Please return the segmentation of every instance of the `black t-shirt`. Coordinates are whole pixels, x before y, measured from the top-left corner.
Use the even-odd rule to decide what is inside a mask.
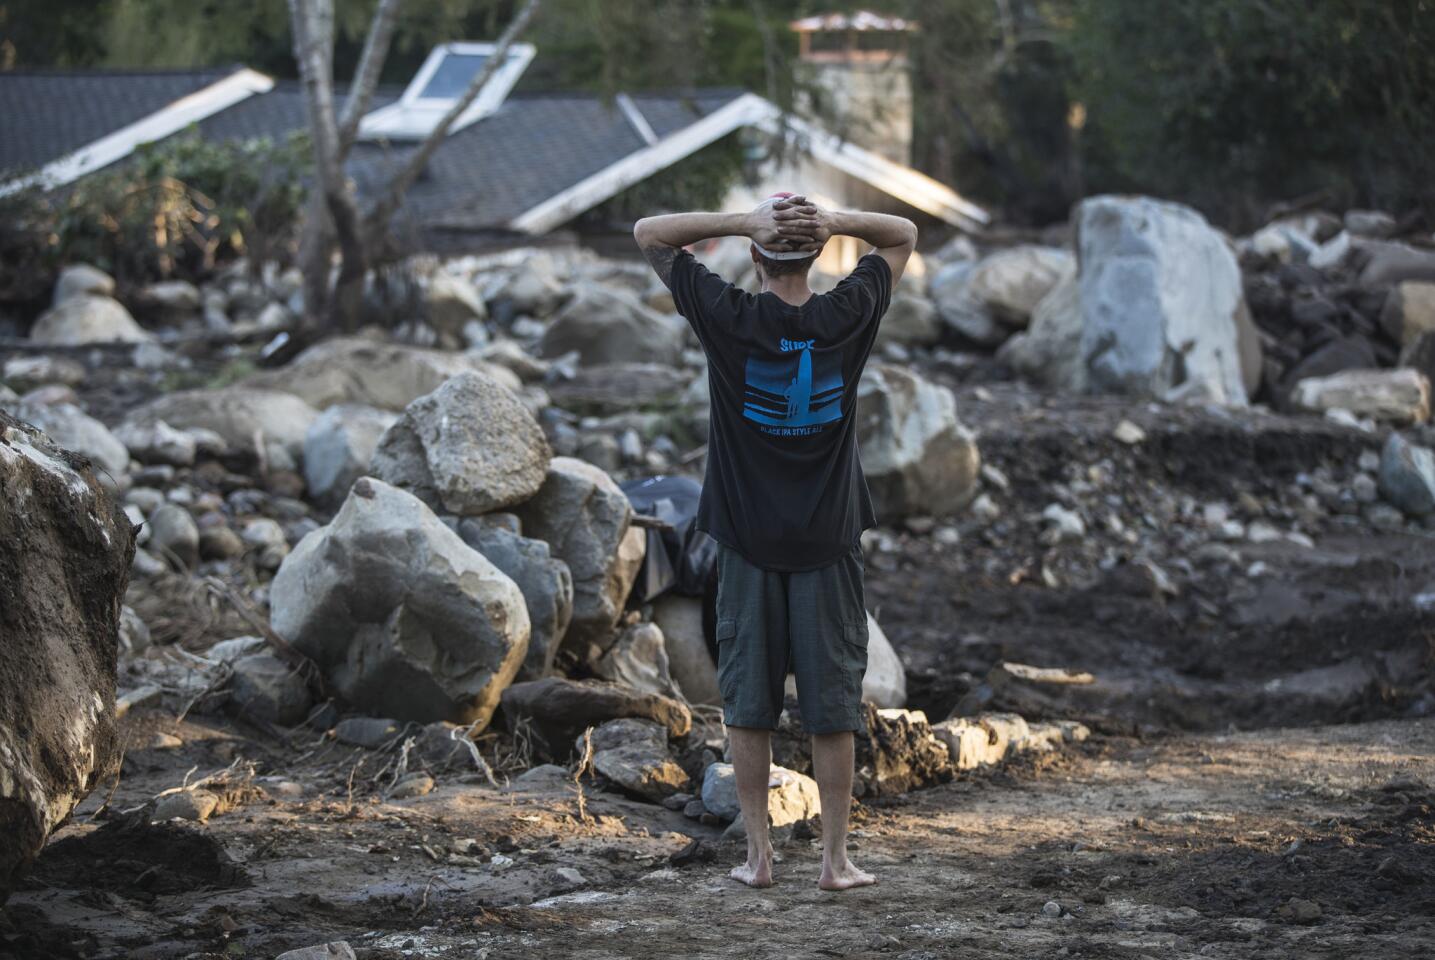
[[[859,380],[890,298],[891,270],[884,258],[870,253],[830,293],[815,294],[801,306],[788,304],[772,293],[749,294],[712,273],[685,251],[673,263],[670,284],[677,309],[692,325],[707,355],[711,411],[706,473],[698,513],[698,528],[740,553],[755,566],[777,571],[810,570],[835,562],[851,549],[863,530],[876,525],[871,500],[857,452],[855,413]]]

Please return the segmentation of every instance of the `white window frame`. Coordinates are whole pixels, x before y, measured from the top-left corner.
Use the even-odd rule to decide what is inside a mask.
[[[441,97],[423,97],[422,93],[445,58],[450,54],[495,56],[497,45],[492,43],[450,42],[434,47],[399,99],[394,103],[367,114],[361,121],[360,138],[365,139],[415,140],[426,137],[452,106],[457,98]],[[537,48],[533,44],[515,43],[509,46],[505,62],[496,69],[474,100],[448,131],[454,133],[493,113],[501,106],[535,55]]]

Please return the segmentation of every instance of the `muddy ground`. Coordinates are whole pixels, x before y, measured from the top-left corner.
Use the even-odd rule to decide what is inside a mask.
[[[1006,482],[983,484],[1000,518],[889,527],[869,540],[868,602],[908,668],[910,703],[938,721],[955,708],[1018,708],[1031,719],[1082,718],[1096,731],[1090,742],[900,796],[856,803],[852,858],[879,876],[878,887],[839,894],[819,892],[811,826],[780,846],[779,885],[757,893],[725,879],[741,851],[717,843],[721,829],[585,784],[583,809],[571,780],[521,780],[523,747],[496,730],[480,743],[499,773],[499,787],[475,772],[441,772],[434,793],[408,800],[384,799],[399,763],[397,742],[378,752],[343,745],[315,730],[261,731],[220,715],[141,708],[121,722],[128,746],[121,779],[90,797],[0,911],[0,957],[270,957],[284,950],[343,938],[363,957],[509,957],[1278,958],[1435,957],[1435,546],[1428,530],[1377,530],[1357,516],[1312,508],[1311,473],[1340,486],[1382,438],[1313,418],[1043,396],[976,369],[934,365],[924,372],[955,387],[963,420],[979,431],[983,458]],[[176,575],[132,587],[129,598],[163,646],[194,651],[252,629],[200,582]],[[149,825],[133,812],[158,793],[230,767],[234,782],[225,808],[203,825]],[[1228,503],[1236,517],[1310,538],[1212,544],[1191,517],[1209,502]],[[1088,685],[1031,690],[998,683],[1002,661],[1091,672]],[[1055,500],[1082,506],[1091,528],[1079,542],[1044,543],[1040,511]],[[1146,433],[1136,446],[1113,438],[1122,419]],[[135,399],[111,390],[116,412]],[[720,746],[720,728],[697,733]]]
[[[205,773],[243,755],[284,778],[259,781],[265,792],[199,826],[96,824],[83,813],[54,839],[4,912],[0,954],[19,957],[268,957],[286,949],[343,938],[363,957],[779,957],[1006,958],[1061,957],[1400,958],[1428,956],[1435,939],[1435,728],[1430,719],[1217,735],[1097,738],[1078,749],[856,807],[851,856],[880,877],[878,886],[839,894],[816,889],[819,855],[811,838],[781,844],[777,886],[756,892],[725,878],[740,851],[714,844],[717,832],[680,814],[588,788],[583,823],[572,782],[551,780],[500,787],[449,780],[423,798],[383,802],[360,776],[351,797],[348,774],[361,750],[324,747],[296,763],[271,742],[230,728],[146,713],[125,720],[132,742],[166,731],[184,743],[176,749],[132,748],[111,806],[119,811],[179,782],[193,766]],[[695,857],[670,863],[692,838],[704,840]]]

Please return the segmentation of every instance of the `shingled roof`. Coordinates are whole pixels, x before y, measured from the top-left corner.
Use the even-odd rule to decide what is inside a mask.
[[[61,71],[17,71],[0,73],[0,114],[5,132],[0,137],[0,172],[21,172],[34,169],[97,140],[241,69],[239,67],[182,70],[65,72]]]

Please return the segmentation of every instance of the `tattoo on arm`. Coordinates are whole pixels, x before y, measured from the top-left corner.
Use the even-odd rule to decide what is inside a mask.
[[[680,249],[664,244],[651,244],[643,247],[642,252],[665,286],[671,287],[670,280],[674,261]]]

